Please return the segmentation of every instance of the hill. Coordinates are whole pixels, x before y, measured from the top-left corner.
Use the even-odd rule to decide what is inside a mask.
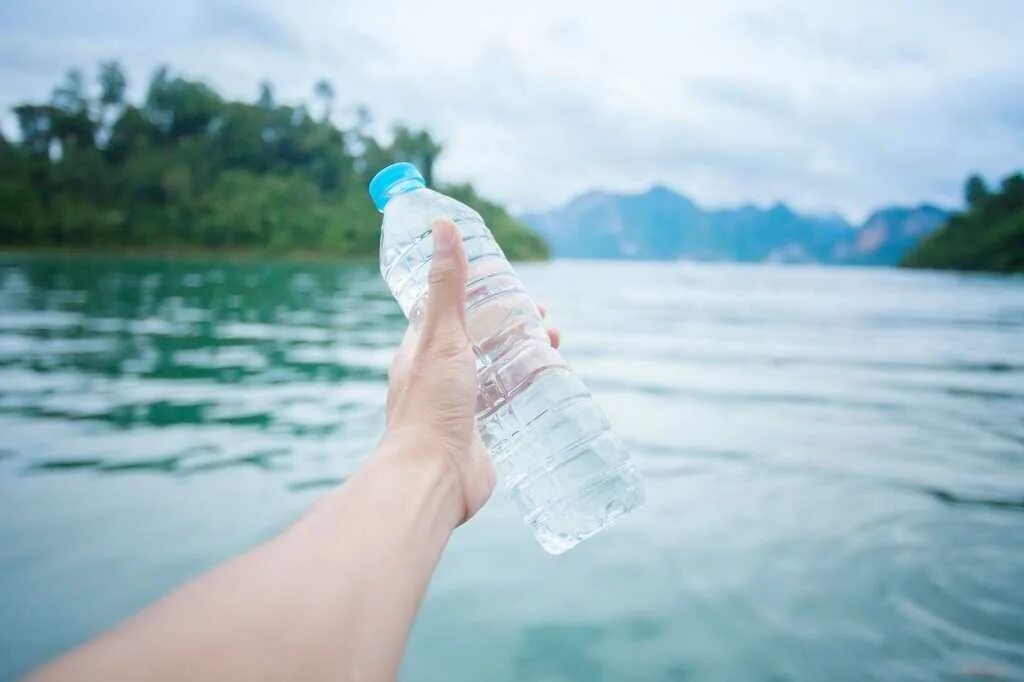
[[[427,131],[395,126],[387,142],[368,134],[369,113],[360,108],[351,127],[342,130],[333,124],[334,90],[325,80],[317,85],[312,106],[277,104],[271,86],[264,82],[255,103],[227,100],[206,84],[175,75],[163,67],[152,76],[142,103],[125,101],[127,82],[117,62],[102,63],[94,94],[80,71],[72,70],[47,102],[23,104],[14,108],[20,130],[18,141],[0,140],[0,245],[87,248],[179,249],[225,249],[281,253],[298,252],[347,257],[375,257],[380,219],[366,193],[367,182],[378,169],[399,159],[416,162],[430,183],[441,146]],[[495,203],[478,196],[470,185],[439,185],[441,189],[478,209],[511,259],[546,258],[548,248],[541,239]]]
[[[991,191],[979,176],[969,177],[965,188],[966,210],[952,215],[943,228],[932,234],[907,254],[902,263],[906,267],[989,271],[1009,273],[1024,273],[1024,175],[1018,173],[1005,177],[997,191]]]

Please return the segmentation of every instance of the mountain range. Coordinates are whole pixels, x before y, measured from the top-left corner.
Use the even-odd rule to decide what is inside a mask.
[[[893,265],[923,237],[941,227],[948,217],[947,211],[928,205],[886,208],[873,213],[858,227],[837,215],[799,214],[781,202],[766,209],[747,204],[738,208],[707,210],[669,188],[658,186],[639,194],[618,194],[600,191],[589,192],[552,211],[526,214],[519,218],[546,239],[555,258],[769,262],[806,262]]]

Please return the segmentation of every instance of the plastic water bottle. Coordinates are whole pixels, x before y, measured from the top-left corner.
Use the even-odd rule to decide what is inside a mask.
[[[370,195],[383,216],[380,255],[381,274],[411,324],[418,327],[424,315],[432,250],[431,222],[440,216],[452,219],[460,230],[469,266],[466,303],[467,328],[476,357],[478,386],[477,423],[482,439],[492,455],[497,473],[541,545],[551,554],[563,553],[641,503],[643,494],[631,460],[611,430],[606,416],[557,351],[551,347],[538,310],[478,213],[460,202],[425,187],[424,178],[411,163],[396,163],[380,171],[369,184]]]

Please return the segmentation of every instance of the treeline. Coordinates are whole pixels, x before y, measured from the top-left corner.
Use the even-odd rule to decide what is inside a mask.
[[[1014,273],[1024,272],[1024,176],[1019,173],[1004,178],[997,189],[991,190],[982,178],[976,175],[970,177],[965,184],[966,210],[951,216],[945,226],[925,239],[905,257],[902,264],[908,267],[987,271]]]
[[[270,83],[262,83],[256,102],[228,101],[205,83],[184,78],[163,66],[152,75],[142,103],[126,101],[127,79],[117,61],[101,64],[92,89],[81,71],[71,70],[46,103],[27,103],[14,107],[20,134],[17,140],[0,139],[0,244],[21,246],[233,249],[372,257],[377,251],[379,218],[365,190],[374,172],[397,159],[415,162],[432,185],[434,165],[443,148],[428,132],[398,125],[386,143],[367,132],[371,117],[365,109],[356,109],[350,128],[338,128],[332,121],[337,99],[329,81],[318,82],[309,105],[278,104]],[[478,196],[470,185],[439,185],[439,189],[478,209],[510,257],[524,259],[547,257],[544,240],[514,219],[500,206]]]

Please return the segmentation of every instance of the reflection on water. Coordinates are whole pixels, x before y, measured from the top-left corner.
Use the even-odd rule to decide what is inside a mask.
[[[57,471],[88,468],[103,473],[153,471],[188,476],[228,467],[253,467],[269,471],[290,471],[288,484],[301,488],[338,481],[336,467],[328,477],[305,460],[316,460],[324,443],[334,448],[340,430],[350,446],[370,444],[379,428],[379,394],[392,347],[401,331],[401,317],[369,268],[265,265],[177,264],[169,262],[121,262],[112,267],[100,261],[60,262],[34,259],[5,267],[0,303],[0,355],[5,383],[0,409],[4,415],[18,417],[15,428],[41,435],[56,423],[67,426],[79,423],[96,439],[51,440],[43,452],[34,451],[30,470]]]
[[[557,560],[538,550],[507,500],[497,497],[478,520],[457,532],[415,628],[404,672],[408,680],[1022,679],[1024,672],[1024,281],[877,270],[635,264],[557,264],[522,267],[524,279],[553,310],[566,335],[566,354],[602,402],[647,479],[648,504],[610,531]],[[99,630],[199,571],[282,528],[325,488],[341,483],[380,437],[386,367],[404,320],[371,266],[160,261],[0,257],[0,500],[0,678],[6,678]]]

